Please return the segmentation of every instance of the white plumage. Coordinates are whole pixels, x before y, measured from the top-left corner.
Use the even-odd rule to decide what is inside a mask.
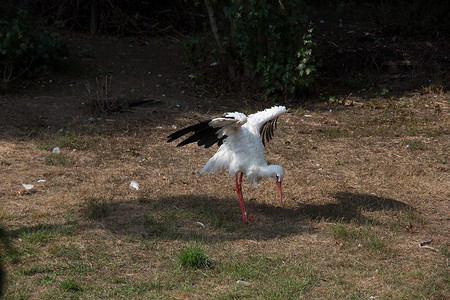
[[[178,131],[170,135],[168,143],[186,134],[193,132],[194,134],[177,145],[182,146],[194,142],[201,146],[209,147],[218,142],[219,148],[215,155],[208,161],[201,171],[201,173],[207,172],[208,174],[221,172],[227,170],[230,176],[236,175],[236,190],[241,206],[244,221],[249,222],[242,195],[241,183],[242,181],[242,174],[245,173],[249,181],[256,187],[260,178],[270,177],[276,179],[281,202],[281,184],[284,174],[283,168],[278,165],[268,165],[266,161],[264,148],[265,142],[272,138],[278,117],[287,111],[284,106],[276,106],[247,116],[239,112],[225,113],[223,117],[216,118],[199,123]],[[240,178],[238,183],[238,174],[241,173]]]

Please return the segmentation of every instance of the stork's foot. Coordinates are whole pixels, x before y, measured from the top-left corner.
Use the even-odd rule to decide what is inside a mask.
[[[256,219],[247,215],[244,215],[243,218],[244,223],[246,224],[250,224],[254,223],[255,220],[256,222]]]

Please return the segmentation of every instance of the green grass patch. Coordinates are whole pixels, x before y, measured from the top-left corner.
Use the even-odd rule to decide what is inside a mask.
[[[87,274],[91,272],[94,271],[94,266],[90,263],[89,263],[82,261],[71,261],[65,266],[66,272],[76,275]]]
[[[172,227],[172,223],[171,218],[167,219],[163,219],[161,220],[152,215],[143,215],[145,216],[139,218],[141,223],[145,227],[146,231],[144,235],[144,237],[153,238],[158,238],[171,237],[172,233],[171,229]]]
[[[35,257],[39,255],[42,247],[64,236],[68,236],[73,234],[75,228],[66,226],[47,224],[39,224],[39,225],[28,227],[22,227],[16,230],[12,231],[11,236],[16,237],[19,242],[12,251],[7,253],[6,260],[14,263],[18,263],[25,257]]]
[[[37,274],[51,273],[54,272],[54,268],[51,264],[47,265],[43,266],[45,265],[36,264],[36,263],[30,266],[22,268],[21,271],[22,274],[26,276],[31,276]]]
[[[449,274],[448,270],[426,266],[420,266],[410,269],[411,268],[401,269],[395,266],[386,266],[380,273],[383,281],[389,288],[384,291],[380,296],[384,299],[448,299]]]
[[[303,257],[291,257],[285,258],[262,255],[245,254],[233,256],[233,259],[222,264],[219,271],[225,277],[224,280],[236,282],[235,288],[222,294],[218,299],[228,299],[234,295],[238,294],[243,298],[272,299],[298,299],[304,297],[312,288],[318,284],[318,270]]]
[[[412,226],[416,227],[425,223],[424,219],[420,214],[420,213],[415,210],[411,208],[407,209],[405,209],[401,211],[395,216],[392,217],[391,221],[387,224],[390,230],[396,233],[400,232],[402,230],[406,230]]]
[[[388,114],[390,117],[382,118],[376,117],[364,124],[349,124],[346,128],[333,127],[323,128],[318,131],[318,135],[324,138],[328,138],[332,139],[339,138],[351,138],[377,136],[396,137],[403,137],[422,136],[433,137],[444,133],[444,129],[438,126],[430,121],[413,119],[395,114]],[[424,145],[418,141],[410,140],[409,145],[410,150],[424,150]]]
[[[235,216],[231,216],[228,214],[222,214],[218,213],[219,210],[213,206],[207,205],[203,210],[201,215],[201,219],[204,219],[208,221],[208,224],[214,228],[222,230],[226,232],[234,232],[242,228],[242,224],[234,221]]]
[[[422,142],[413,140],[409,140],[411,141],[407,141],[406,144],[407,149],[411,151],[424,150],[425,148],[424,144]]]
[[[112,293],[115,296],[124,296],[134,298],[137,296],[143,296],[145,295],[147,299],[149,298],[151,299],[156,298],[161,299],[161,294],[166,290],[172,289],[172,285],[156,280],[145,281],[143,280],[136,282],[129,282],[128,280],[122,279],[116,277],[114,280],[114,284],[120,285],[116,289],[115,287]]]
[[[326,138],[332,138],[330,139],[337,138],[350,137],[352,134],[346,130],[336,127],[329,127],[331,128],[326,128],[321,130],[319,134],[323,137]]]
[[[81,252],[79,248],[74,244],[69,244],[67,245],[63,244],[59,244],[50,248],[50,252],[54,257],[67,258],[71,260],[77,260],[81,259]]]
[[[179,253],[177,258],[180,265],[184,267],[195,268],[203,268],[208,269],[213,267],[213,261],[205,252],[201,247],[196,245],[191,245],[193,246],[188,246],[182,249]]]
[[[67,279],[60,283],[59,287],[63,290],[67,292],[76,293],[84,291],[81,285],[76,279],[70,278],[71,279]]]
[[[83,140],[74,132],[70,133],[59,133],[49,137],[43,140],[39,140],[35,142],[39,149],[47,151],[51,151],[55,147],[64,148],[68,148],[80,150],[87,148],[87,142]]]
[[[369,225],[361,227],[354,227],[350,224],[337,223],[330,226],[330,230],[333,237],[337,240],[343,241],[357,245],[361,244],[361,246],[367,248],[372,251],[379,252],[387,252],[388,248],[384,241],[380,239],[376,233],[372,229]]]
[[[46,165],[57,166],[66,166],[68,165],[70,161],[68,157],[65,154],[61,153],[53,153],[45,157],[45,161]]]
[[[40,224],[30,227],[23,227],[15,231],[19,233],[19,236],[22,240],[23,243],[31,243],[44,244],[61,236],[65,235],[69,235],[73,234],[74,230],[72,227],[62,226],[63,225],[45,224]]]
[[[84,200],[84,208],[86,215],[90,218],[96,219],[100,219],[105,218],[110,215],[111,211],[110,212],[110,207],[107,201],[102,197],[99,198],[95,197],[89,197],[85,199]]]

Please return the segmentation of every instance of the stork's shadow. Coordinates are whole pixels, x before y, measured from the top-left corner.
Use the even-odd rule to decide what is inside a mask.
[[[311,218],[315,219],[319,218],[323,218],[329,221],[351,222],[360,224],[369,223],[373,223],[375,222],[362,212],[367,211],[371,212],[378,211],[391,211],[412,210],[411,206],[400,201],[389,198],[357,193],[341,192],[334,194],[330,194],[330,198],[336,199],[334,202],[321,205],[299,204],[298,209]]]
[[[299,203],[297,208],[286,208],[259,203],[255,201],[247,201],[247,208],[250,217],[255,218],[251,224],[244,224],[237,200],[233,198],[224,198],[208,197],[197,195],[182,195],[171,197],[143,197],[138,199],[120,202],[113,202],[108,204],[108,215],[103,218],[94,219],[98,226],[119,234],[137,236],[148,239],[181,239],[186,240],[199,239],[209,241],[233,240],[240,239],[244,236],[249,239],[261,240],[300,234],[309,234],[314,230],[313,221],[319,219],[324,219],[332,221],[366,223],[372,221],[362,213],[368,211],[382,211],[401,210],[411,208],[407,204],[393,199],[355,193],[340,192],[335,194],[330,194],[330,203],[319,205]]]

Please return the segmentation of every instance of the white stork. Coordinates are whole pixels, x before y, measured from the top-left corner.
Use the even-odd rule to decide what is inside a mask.
[[[237,112],[229,112],[224,114],[224,116],[204,121],[175,132],[168,136],[168,142],[171,142],[187,134],[192,132],[193,134],[178,144],[177,147],[186,145],[195,142],[200,146],[207,148],[217,143],[219,145],[219,149],[203,168],[200,173],[208,172],[208,174],[224,171],[228,169],[230,176],[235,175],[236,179],[236,185],[235,189],[240,203],[244,223],[250,221],[245,208],[241,186],[243,174],[245,173],[249,182],[253,183],[257,188],[259,179],[263,177],[275,178],[280,199],[280,203],[282,203],[282,196],[281,185],[284,174],[283,168],[278,165],[268,165],[266,161],[264,147],[266,142],[270,140],[276,127],[278,117],[287,111],[284,106],[274,106],[274,107],[252,114],[247,117],[245,114]]]

